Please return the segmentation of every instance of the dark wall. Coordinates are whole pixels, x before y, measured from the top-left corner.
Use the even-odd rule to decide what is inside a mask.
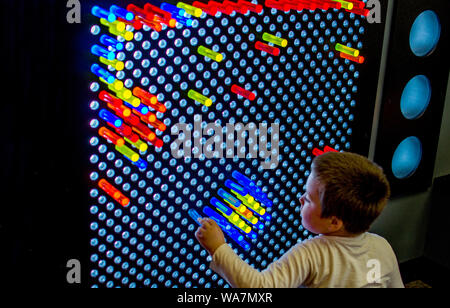
[[[80,99],[84,87],[80,73],[84,69],[79,66],[78,55],[74,53],[80,26],[66,23],[66,1],[18,0],[12,1],[2,1],[3,38],[7,43],[2,45],[9,78],[7,87],[2,90],[12,95],[0,104],[1,108],[3,140],[2,145],[2,196],[11,198],[7,202],[4,197],[0,210],[0,232],[2,247],[2,264],[0,277],[6,277],[5,272],[10,273],[8,283],[47,285],[61,285],[65,280],[65,266],[68,256],[81,259],[79,246],[83,243],[83,226],[75,223],[84,221],[83,205],[84,201],[82,163],[87,156],[83,155],[85,120],[81,117],[85,104]]]
[[[431,198],[431,210],[430,221],[424,255],[433,261],[450,269],[450,246],[449,242],[450,232],[448,226],[448,217],[450,217],[450,175],[443,177],[437,178],[434,183]]]

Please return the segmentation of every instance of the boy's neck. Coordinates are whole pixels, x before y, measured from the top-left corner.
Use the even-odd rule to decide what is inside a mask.
[[[354,234],[356,233],[351,233],[345,230],[341,229],[336,231],[328,233],[324,233],[321,235],[330,236],[348,237],[356,237],[362,234],[363,233]]]

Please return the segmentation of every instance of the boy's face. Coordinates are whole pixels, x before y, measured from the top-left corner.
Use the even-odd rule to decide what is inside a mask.
[[[305,228],[311,232],[317,234],[326,234],[334,231],[332,227],[331,219],[327,218],[322,218],[321,215],[322,210],[321,205],[320,199],[319,190],[321,186],[320,182],[316,179],[314,171],[309,176],[306,185],[306,191],[300,199],[301,205],[301,209],[302,223]]]

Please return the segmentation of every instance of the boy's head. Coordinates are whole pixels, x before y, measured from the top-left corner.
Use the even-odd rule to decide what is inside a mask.
[[[343,153],[329,152],[315,158],[312,164],[312,171],[308,179],[305,193],[300,200],[302,204],[302,219],[304,227],[313,233],[332,234],[336,232],[358,234],[367,231],[372,223],[379,215],[385,206],[390,195],[390,189],[389,184],[381,168],[363,156],[351,153]]]

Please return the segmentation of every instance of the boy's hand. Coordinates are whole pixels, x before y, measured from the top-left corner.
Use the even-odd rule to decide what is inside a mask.
[[[195,234],[196,237],[199,242],[209,253],[212,257],[218,247],[225,243],[225,239],[222,231],[215,221],[209,218],[198,219],[201,225],[197,230]]]

